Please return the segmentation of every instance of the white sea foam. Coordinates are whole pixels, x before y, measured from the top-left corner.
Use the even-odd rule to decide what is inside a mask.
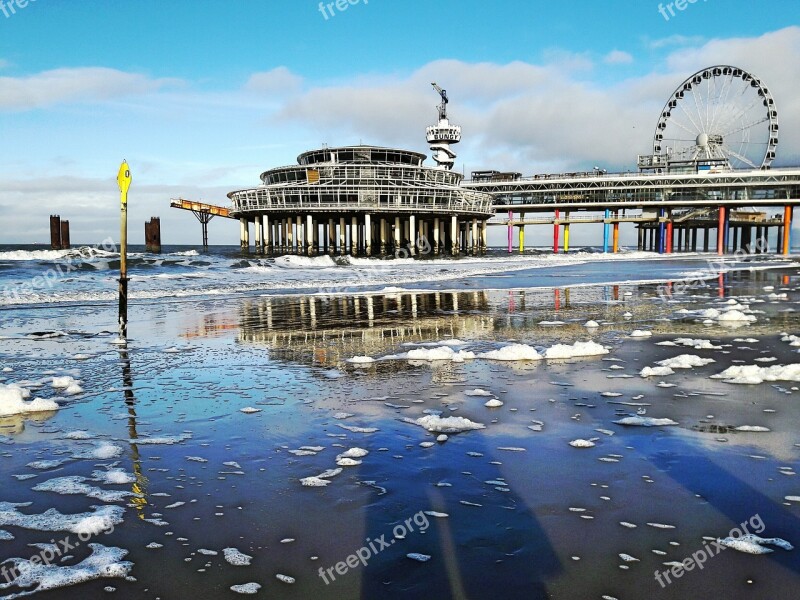
[[[438,415],[431,414],[417,419],[404,419],[406,422],[420,426],[431,432],[440,433],[458,433],[473,430],[484,429],[486,425],[471,421],[463,417],[450,416],[444,418]]]
[[[547,359],[566,359],[580,357],[595,356],[608,354],[609,350],[600,344],[592,341],[577,341],[571,345],[558,344],[546,349],[543,356]]]
[[[23,588],[32,588],[18,593],[6,595],[3,598],[12,599],[44,591],[57,589],[103,578],[126,578],[133,568],[133,563],[121,560],[128,554],[127,550],[115,547],[107,547],[100,544],[90,543],[91,555],[74,566],[64,566],[44,564],[39,560],[14,558],[9,560],[18,576],[10,583],[0,583],[0,589],[5,589],[13,585]]]
[[[480,388],[476,388],[469,391],[465,391],[464,394],[468,396],[494,396],[490,391],[484,390]]]
[[[688,369],[705,365],[716,362],[714,359],[708,358],[703,358],[695,355],[687,354],[683,354],[678,356],[673,357],[663,360],[657,362],[658,365],[671,369]]]
[[[536,349],[526,344],[515,343],[503,347],[499,349],[479,354],[478,358],[501,361],[518,361],[541,360],[543,357]]]
[[[763,538],[753,534],[746,534],[739,537],[727,537],[717,541],[722,545],[734,549],[740,552],[757,555],[770,553],[775,551],[771,548],[764,547],[767,545],[773,545],[788,551],[794,550],[792,544],[780,538]]]
[[[223,549],[224,559],[230,564],[234,566],[249,566],[253,557],[240,552],[238,549],[229,547]]]
[[[678,423],[668,418],[657,418],[638,416],[629,416],[613,422],[620,425],[631,426],[656,427],[678,425]]]
[[[648,367],[643,368],[640,372],[640,376],[644,378],[656,376],[660,377],[674,374],[674,369],[665,366],[653,367]]]
[[[26,398],[30,397],[30,392],[26,389],[13,384],[10,385],[0,384],[0,417],[41,412],[51,412],[60,409],[59,405],[54,401],[37,398],[30,401],[25,401]]]
[[[500,407],[504,405],[504,403],[498,399],[494,398],[493,398],[485,402],[484,406],[488,407],[489,408],[496,408]]]
[[[96,508],[91,512],[72,514],[63,514],[52,508],[40,514],[23,514],[17,508],[26,507],[31,503],[18,503],[0,502],[0,526],[11,525],[27,529],[43,531],[66,531],[74,533],[81,533],[98,534],[122,522],[124,508],[114,505],[106,505]]]
[[[80,476],[68,476],[51,479],[38,484],[32,488],[35,491],[40,491],[51,492],[64,495],[84,495],[88,497],[111,503],[122,501],[134,494],[129,491],[118,491],[104,490],[100,488],[86,484],[87,478]]]
[[[253,595],[258,593],[262,586],[260,584],[253,582],[244,584],[234,585],[229,588],[236,593],[248,595]]]
[[[765,381],[800,381],[800,364],[791,364],[789,365],[775,365],[767,367],[761,367],[757,365],[737,365],[729,367],[720,373],[711,376],[711,378],[722,379],[727,383],[736,384],[759,384]]]

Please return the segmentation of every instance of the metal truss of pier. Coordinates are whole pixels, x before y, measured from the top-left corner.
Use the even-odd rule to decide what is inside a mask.
[[[693,229],[689,234],[696,236],[696,229],[704,229],[707,238],[709,226],[706,218],[703,223],[687,222],[687,211],[714,212],[716,216],[717,251],[723,253],[730,249],[730,227],[739,227],[734,245],[735,250],[739,240],[751,240],[749,228],[755,228],[757,237],[761,240],[761,229],[767,233],[772,226],[779,229],[777,251],[788,254],[793,207],[800,203],[800,168],[784,169],[681,173],[642,173],[608,174],[596,172],[538,176],[523,178],[515,174],[511,177],[498,174],[487,177],[476,177],[462,185],[467,188],[492,194],[495,211],[509,216],[503,219],[493,218],[489,225],[505,225],[509,231],[509,249],[512,243],[513,227],[519,227],[519,249],[524,250],[524,224],[552,223],[554,227],[554,252],[559,250],[559,226],[564,226],[563,246],[566,251],[569,247],[569,225],[578,222],[604,222],[604,250],[609,248],[609,236],[613,235],[614,252],[618,249],[619,224],[623,222],[640,222],[639,247],[670,253],[671,249],[685,247],[681,240],[674,244],[673,233]],[[783,207],[783,219],[767,218],[765,212],[761,223],[749,219],[731,224],[731,214],[744,207],[777,207]],[[575,216],[576,211],[602,211],[602,216]],[[643,240],[645,233],[656,238]],[[613,234],[608,231],[608,225],[613,226]],[[537,214],[555,215],[530,217]]]

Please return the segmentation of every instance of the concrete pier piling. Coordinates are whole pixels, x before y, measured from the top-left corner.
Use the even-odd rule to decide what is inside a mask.
[[[161,242],[160,221],[160,217],[151,217],[150,221],[145,223],[145,243],[147,251],[153,253],[161,253]]]
[[[59,215],[50,215],[50,245],[53,250],[69,249],[71,247],[70,240],[70,236],[69,221],[62,221]]]

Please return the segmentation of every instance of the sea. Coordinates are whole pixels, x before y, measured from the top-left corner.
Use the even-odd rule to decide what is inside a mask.
[[[117,292],[120,258],[113,245],[51,250],[38,246],[0,246],[0,598],[233,598],[242,595],[269,598],[593,599],[796,598],[800,583],[800,432],[800,317],[800,264],[796,255],[605,253],[591,246],[559,254],[536,248],[510,254],[499,247],[477,256],[262,256],[228,246],[164,246],[157,255],[137,245],[129,248],[129,321],[125,338],[119,334]]]

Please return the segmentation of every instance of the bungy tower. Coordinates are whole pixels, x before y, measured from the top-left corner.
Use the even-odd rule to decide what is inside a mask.
[[[437,125],[426,127],[427,141],[430,145],[433,160],[437,163],[437,168],[451,170],[454,164],[456,155],[450,146],[461,141],[461,126],[450,125],[447,115],[447,107],[448,101],[447,92],[434,82],[432,85],[441,98],[441,103],[438,107],[439,120]]]

